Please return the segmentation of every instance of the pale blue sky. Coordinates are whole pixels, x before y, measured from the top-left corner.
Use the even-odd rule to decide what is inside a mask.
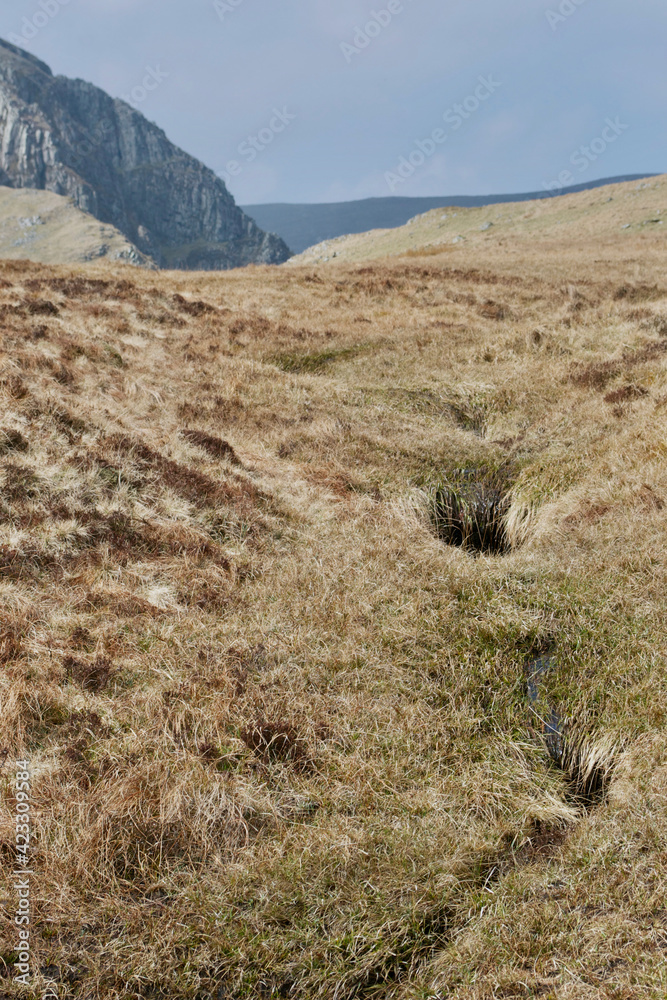
[[[0,9],[0,37],[17,41],[50,64],[54,72],[88,79],[116,96],[127,95],[178,144],[224,175],[239,204],[278,201],[334,201],[372,196],[480,194],[537,190],[570,172],[573,184],[615,174],[666,171],[665,110],[667,106],[667,5],[664,0],[422,0],[219,0],[169,0],[14,0]],[[424,142],[438,128],[439,143]],[[142,87],[150,69],[152,91]],[[479,89],[481,76],[492,86]],[[591,152],[574,156],[581,145]]]

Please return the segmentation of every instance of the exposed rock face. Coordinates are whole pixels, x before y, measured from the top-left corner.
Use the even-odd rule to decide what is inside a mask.
[[[280,263],[291,255],[286,245],[278,236],[265,233],[237,207],[223,181],[204,165],[172,144],[161,130],[122,100],[114,99],[92,84],[56,75],[42,61],[0,39],[0,183],[15,188],[37,188],[72,197],[77,206],[121,231],[130,241],[162,267],[193,269],[225,269],[252,263]]]

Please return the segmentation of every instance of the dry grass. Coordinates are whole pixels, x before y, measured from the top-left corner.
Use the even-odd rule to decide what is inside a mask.
[[[154,263],[142,253],[116,228],[77,208],[69,197],[33,188],[18,189],[0,185],[0,259],[11,259],[19,256],[32,261],[49,264],[58,263],[78,264],[104,260],[116,264],[120,262],[132,262],[140,266],[155,268]]]
[[[3,758],[1,991],[7,996],[41,997],[46,980],[57,979],[61,998],[337,998],[649,998],[667,993],[665,925],[667,753],[664,730],[667,471],[665,465],[667,289],[659,231],[546,247],[460,251],[456,266],[436,255],[331,267],[251,268],[221,275],[54,268],[11,262],[0,265],[0,594],[0,765]],[[462,469],[512,469],[503,510],[506,552],[476,556],[438,539],[424,497],[428,485],[451,482]],[[27,991],[13,984],[13,830],[10,818],[12,761],[32,760],[35,834],[32,941],[38,974]],[[571,738],[561,761],[552,762],[526,691],[526,663],[547,653],[555,665],[543,678],[545,704],[569,721]]]
[[[517,265],[519,257],[551,250],[556,255],[565,243],[581,252],[587,245],[596,255],[601,243],[615,243],[617,248],[630,249],[638,239],[653,244],[667,222],[665,204],[667,177],[663,175],[637,182],[608,185],[585,192],[531,201],[465,208],[451,206],[435,209],[413,218],[402,227],[341,236],[311,247],[291,260],[290,266],[327,264],[331,267],[397,255],[425,260],[442,255],[450,267],[458,267],[460,259],[470,259],[471,253],[489,256],[500,251]],[[640,288],[631,280],[617,289],[616,298],[645,300],[654,290],[646,283]],[[489,318],[506,319],[511,305],[496,302],[492,296],[487,303],[480,303],[480,312]],[[585,294],[579,301],[585,305]]]

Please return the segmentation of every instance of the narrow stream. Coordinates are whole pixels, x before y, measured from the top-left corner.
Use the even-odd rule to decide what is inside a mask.
[[[531,662],[526,669],[527,681],[527,695],[531,707],[542,723],[542,732],[550,758],[557,766],[562,767],[564,752],[563,720],[545,698],[544,691],[545,686],[544,679],[549,671],[557,667],[557,662],[554,657],[542,656]]]

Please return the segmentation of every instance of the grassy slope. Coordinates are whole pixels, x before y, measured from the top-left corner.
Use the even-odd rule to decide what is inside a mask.
[[[340,237],[310,248],[291,260],[291,264],[320,263],[334,260],[334,256],[345,262],[354,262],[427,249],[430,254],[449,253],[453,263],[466,251],[490,252],[504,248],[507,253],[531,253],[536,240],[543,252],[551,245],[561,247],[564,241],[580,243],[605,237],[616,241],[621,239],[630,246],[637,235],[654,228],[659,229],[667,222],[667,175],[649,180],[611,185],[589,191],[531,202],[491,205],[478,208],[437,209],[418,216],[402,227]]]
[[[0,186],[0,259],[20,257],[45,264],[64,263],[72,264],[98,260],[116,261],[120,258],[148,266],[154,266],[150,260],[133,246],[127,238],[112,226],[100,222],[92,216],[76,208],[69,199],[46,191],[30,189],[14,189]]]
[[[456,206],[468,207],[533,200],[552,197],[545,191],[501,196],[495,195],[452,197],[406,197],[402,196],[378,197],[345,202],[310,204],[278,203],[241,206],[242,210],[257,222],[264,231],[279,233],[294,253],[300,253],[316,243],[323,243],[344,234],[359,233],[374,229],[399,227],[418,214],[435,210],[457,212]],[[615,178],[599,179],[583,186],[588,190],[616,183],[642,180],[654,175],[623,175]]]
[[[76,997],[458,998],[649,998],[667,993],[665,925],[667,753],[664,731],[667,475],[665,468],[667,298],[662,227],[619,234],[591,224],[579,239],[463,245],[457,253],[324,267],[255,268],[218,275],[1,264],[0,472],[0,747],[9,750],[3,792],[10,796],[11,758],[31,757],[36,831],[33,941],[38,963]],[[419,487],[458,468],[486,464],[514,470],[513,524],[524,542],[507,555],[473,557],[434,538]],[[525,660],[548,649],[560,664],[547,678],[549,698],[594,745],[615,742],[622,748],[607,801],[586,811],[569,800],[561,773],[550,767],[525,697]],[[13,831],[6,797],[0,827],[3,886],[0,954],[13,961]],[[22,993],[6,978],[5,995],[40,997],[40,981]]]

